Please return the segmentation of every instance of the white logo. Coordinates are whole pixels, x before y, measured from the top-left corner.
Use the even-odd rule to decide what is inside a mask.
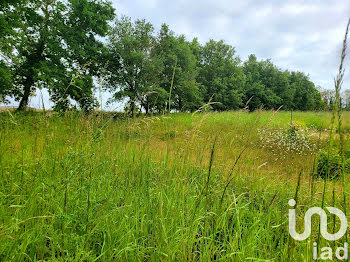
[[[327,214],[322,208],[318,207],[312,207],[306,212],[304,220],[304,231],[301,235],[296,232],[296,213],[295,209],[289,209],[289,232],[292,238],[299,241],[302,241],[308,238],[311,234],[312,226],[311,228],[312,218],[313,215],[320,215],[320,228],[321,234],[326,240],[330,241],[334,241],[338,240],[343,237],[346,233],[347,229],[347,219],[344,213],[340,210],[334,207],[327,207],[325,208],[332,214],[336,215],[340,219],[341,223],[340,229],[337,233],[333,234],[328,233],[327,228]],[[293,208],[296,204],[296,200],[292,199],[287,203]]]
[[[304,232],[300,234],[296,232],[296,209],[289,209],[289,233],[292,238],[298,241],[302,241],[307,239],[311,235],[312,227],[312,215],[319,215],[320,219],[320,228],[321,234],[326,240],[331,241],[335,241],[340,239],[346,234],[348,225],[346,216],[342,211],[334,207],[326,207],[327,210],[332,214],[336,215],[340,220],[341,224],[340,228],[338,232],[333,234],[328,233],[327,228],[327,214],[322,208],[318,207],[313,207],[308,209],[305,215],[304,220]],[[321,255],[318,254],[318,249],[317,244],[315,241],[313,251],[313,259],[316,260],[319,258],[322,260],[333,260],[333,251],[331,247],[325,247],[321,248]],[[340,260],[344,260],[348,259],[348,243],[344,243],[344,247],[338,247],[335,251],[335,257]],[[296,203],[295,199],[291,199],[288,203],[290,207],[295,207]]]

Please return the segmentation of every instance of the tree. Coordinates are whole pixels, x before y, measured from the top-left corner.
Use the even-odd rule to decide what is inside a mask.
[[[13,49],[14,42],[13,37],[16,33],[13,27],[18,24],[19,18],[18,14],[13,12],[8,12],[21,1],[17,0],[3,0],[0,4],[0,102],[6,102],[6,96],[9,94],[13,84],[13,73],[10,66],[11,64],[11,56]]]
[[[13,80],[12,72],[11,71],[9,67],[2,61],[0,61],[0,103],[2,102],[6,102],[6,97],[8,93],[9,93],[12,86]]]
[[[301,72],[292,72],[290,76],[290,83],[291,87],[295,90],[293,101],[293,106],[295,110],[299,110],[303,111],[323,109],[324,105],[322,101],[320,92],[316,88],[314,84],[310,81],[308,76]]]
[[[152,106],[159,105],[164,97],[164,93],[160,90],[157,76],[161,70],[161,64],[157,56],[154,55],[155,38],[153,35],[154,29],[152,25],[144,20],[136,20],[133,24],[130,18],[124,16],[120,19],[117,19],[110,35],[108,43],[109,55],[111,59],[109,66],[109,77],[108,81],[110,90],[114,91],[113,99],[117,101],[122,101],[126,99],[130,107],[130,113],[134,114],[136,107],[139,106],[148,113]],[[160,100],[156,101],[155,94],[159,94]]]
[[[227,110],[238,109],[242,104],[242,86],[244,85],[245,79],[242,69],[239,65],[240,63],[240,59],[234,56],[235,52],[234,48],[226,44],[222,41],[217,42],[211,39],[202,49],[201,52],[199,66],[199,74],[197,80],[200,83],[202,92],[206,103],[210,101],[217,102],[212,105],[214,110]]]
[[[289,79],[290,73],[287,71],[280,71],[279,69],[275,68],[275,75],[272,87],[273,92],[281,99],[278,105],[276,106],[280,107],[281,105],[284,110],[289,110],[293,109],[293,98],[295,94],[295,90],[290,86],[290,82]]]
[[[26,0],[5,10],[8,17],[18,17],[17,23],[13,24],[11,30],[16,32],[13,36],[12,64],[8,65],[12,68],[14,82],[14,86],[8,95],[12,96],[20,102],[18,110],[26,109],[30,97],[37,88],[47,87],[56,105],[65,105],[69,97],[77,102],[81,108],[88,108],[94,105],[92,77],[97,75],[104,47],[102,43],[96,39],[96,36],[104,37],[108,30],[108,21],[114,18],[114,10],[109,2],[102,0],[98,1],[86,0],[46,0],[42,1],[32,0]],[[87,70],[81,70],[84,66]],[[79,71],[83,74],[78,75]]]
[[[344,107],[348,110],[350,110],[350,89],[346,89],[348,90],[344,90],[343,95],[343,103]]]
[[[170,97],[171,109],[179,111],[193,111],[199,108],[202,102],[201,94],[199,90],[199,86],[196,81],[197,71],[196,64],[197,66],[197,60],[191,48],[191,43],[188,42],[183,35],[177,36],[172,32],[166,24],[163,24],[158,35],[155,51],[156,54],[159,58],[162,64],[162,70],[159,75],[160,83],[160,87],[168,93]],[[170,108],[168,104],[166,108]]]
[[[245,95],[244,98],[244,102],[250,110],[255,110],[259,108],[272,109],[280,107],[282,103],[282,99],[276,95],[274,91],[275,69],[273,65],[269,60],[263,61],[257,61],[256,55],[250,55],[247,61],[243,64],[243,69],[246,76],[246,81],[244,91]]]
[[[318,91],[320,92],[321,96],[321,98],[324,104],[327,109],[331,109],[335,100],[335,91],[333,90],[328,89],[324,89],[320,87],[319,87]]]
[[[254,110],[261,107],[268,109],[276,109],[282,106],[286,110],[310,110],[323,109],[324,104],[323,104],[320,93],[306,75],[300,72],[294,72],[282,71],[275,66],[270,60],[257,61],[256,55],[250,55],[248,59],[243,65],[243,69],[246,76],[246,82],[244,90],[244,102],[247,103],[250,110]]]

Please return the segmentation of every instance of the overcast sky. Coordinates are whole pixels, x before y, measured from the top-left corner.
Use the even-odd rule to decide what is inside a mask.
[[[159,0],[113,0],[113,4],[117,10],[117,14],[124,14],[133,18],[144,18],[154,24],[158,30],[162,23],[167,23],[177,34],[184,34],[190,39],[196,36],[203,44],[210,39],[219,40],[223,39],[229,44],[235,47],[237,54],[245,61],[250,53],[256,54],[258,58],[270,58],[279,68],[302,71],[310,75],[311,80],[316,84],[328,88],[332,87],[334,75],[336,71],[346,24],[350,14],[350,0],[344,0],[331,1],[323,0],[302,1],[296,0],[241,0],[237,1],[227,0],[175,0],[171,1]],[[346,85],[349,85],[350,78],[348,74]]]
[[[249,54],[255,54],[260,59],[270,58],[279,68],[305,72],[315,84],[327,88],[332,88],[334,77],[336,73],[346,24],[350,14],[350,0],[329,1],[325,0],[302,1],[298,0],[241,0],[237,1],[221,0],[112,0],[114,6],[118,15],[126,15],[134,19],[145,19],[150,22],[159,30],[161,24],[166,22],[175,33],[186,35],[188,40],[197,37],[203,44],[210,39],[222,40],[235,47],[237,54],[245,61]],[[348,72],[346,74],[343,88],[350,89],[350,71],[349,54],[347,61]]]

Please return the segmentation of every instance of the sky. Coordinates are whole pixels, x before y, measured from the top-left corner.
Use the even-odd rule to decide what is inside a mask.
[[[125,15],[135,19],[145,19],[153,24],[157,32],[162,23],[167,23],[176,34],[184,34],[189,41],[196,37],[203,44],[211,39],[222,40],[235,47],[236,53],[243,61],[247,59],[249,54],[254,54],[260,59],[270,59],[275,65],[283,70],[301,71],[309,75],[311,81],[324,88],[333,88],[333,80],[337,72],[346,23],[350,15],[350,0],[344,0],[331,1],[327,0],[312,0],[306,1],[294,0],[178,0],[112,0],[118,16]],[[345,74],[343,89],[350,89],[350,69]],[[41,98],[37,96],[31,100],[31,106],[38,107],[41,103]],[[43,91],[45,104],[49,104],[47,92]],[[350,53],[346,62],[347,69],[350,67]],[[107,94],[103,94],[103,99],[107,100]]]

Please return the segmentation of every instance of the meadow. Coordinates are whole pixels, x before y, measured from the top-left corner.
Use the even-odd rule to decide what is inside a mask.
[[[292,239],[288,232],[288,200],[297,199],[298,231],[303,229],[303,215],[310,206],[336,206],[343,210],[349,210],[349,200],[344,207],[343,194],[349,199],[350,176],[346,177],[345,184],[340,180],[328,181],[315,177],[315,165],[320,151],[328,149],[331,112],[293,112],[292,126],[290,112],[258,111],[250,113],[243,110],[233,112],[155,115],[129,118],[109,113],[84,115],[78,112],[59,114],[51,112],[19,112],[5,111],[0,114],[0,261],[246,261],[312,261],[312,250],[314,240],[321,246],[342,246],[345,237],[332,244],[320,239],[317,225],[313,229],[313,236],[308,240],[299,242]],[[343,112],[344,145],[349,149],[350,112]],[[333,219],[329,226],[334,230],[339,222]],[[338,135],[334,136],[334,144],[338,144]]]

